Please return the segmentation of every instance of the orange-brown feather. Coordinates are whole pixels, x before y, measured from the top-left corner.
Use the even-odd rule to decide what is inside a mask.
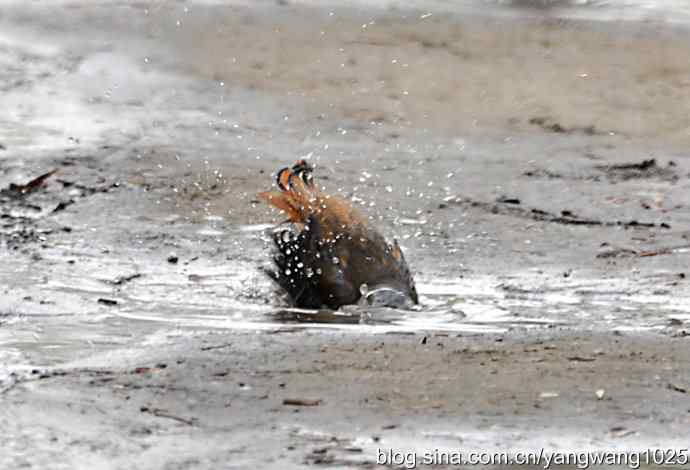
[[[280,191],[270,191],[258,193],[258,197],[263,200],[284,212],[285,212],[291,222],[296,223],[305,224],[311,214],[313,214],[318,206],[320,197],[316,188],[311,186],[307,186],[301,178],[289,169],[283,169],[278,176],[278,180]]]
[[[304,223],[305,221],[302,213],[296,205],[293,199],[288,195],[282,192],[274,191],[259,192],[257,196],[271,205],[284,212],[291,222],[300,223]]]
[[[258,197],[285,213],[291,222],[305,225],[310,217],[316,217],[324,230],[324,235],[329,238],[344,232],[346,228],[356,225],[366,225],[366,219],[345,200],[339,197],[333,197],[322,194],[316,187],[312,180],[308,186],[292,169],[284,168],[278,175],[278,181],[279,191],[270,191],[258,193]]]

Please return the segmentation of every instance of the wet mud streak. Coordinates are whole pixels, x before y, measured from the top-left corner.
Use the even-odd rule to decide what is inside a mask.
[[[567,127],[548,117],[535,117],[528,120],[529,124],[540,127],[545,131],[556,133],[570,134],[571,133],[581,133],[588,136],[605,135],[611,134],[611,132],[604,132],[599,130],[593,125],[581,127]]]
[[[608,178],[613,181],[625,181],[633,179],[643,179],[656,178],[673,182],[677,181],[679,177],[673,169],[675,162],[669,162],[667,167],[660,166],[655,159],[648,159],[636,163],[632,163],[609,165],[599,165],[594,168],[605,173]]]
[[[49,216],[63,211],[74,204],[79,200],[101,192],[108,192],[120,185],[104,183],[103,179],[99,177],[98,182],[92,185],[52,177],[61,171],[61,168],[55,168],[22,184],[12,183],[0,190],[0,244],[12,249],[16,249],[27,244],[43,241],[48,235],[57,231],[69,232],[72,228],[58,226]]]
[[[671,229],[670,225],[664,222],[659,223],[651,222],[642,222],[635,220],[624,221],[618,220],[603,220],[586,218],[576,215],[568,210],[564,210],[559,214],[535,208],[525,208],[519,207],[514,203],[498,202],[494,203],[461,197],[455,197],[446,201],[449,203],[477,208],[491,214],[509,216],[537,221],[567,225],[596,226],[611,227],[638,228],[654,228]]]
[[[650,180],[655,179],[666,182],[675,183],[679,181],[680,177],[676,169],[677,164],[673,161],[669,161],[667,166],[662,166],[653,158],[643,160],[639,162],[619,164],[602,164],[593,166],[591,170],[583,174],[566,174],[545,168],[537,168],[526,171],[522,175],[532,178],[559,179],[565,179],[577,181],[589,181],[600,182],[606,180],[613,183],[624,182],[631,180]]]

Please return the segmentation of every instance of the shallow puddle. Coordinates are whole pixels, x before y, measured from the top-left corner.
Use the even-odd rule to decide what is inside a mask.
[[[1,320],[4,326],[0,331],[0,347],[3,361],[23,367],[54,364],[141,343],[162,331],[192,331],[202,329],[237,329],[276,333],[308,329],[377,334],[509,334],[516,329],[556,327],[631,330],[657,329],[686,323],[690,304],[687,297],[647,294],[636,289],[633,281],[622,280],[562,282],[558,285],[538,286],[526,276],[517,281],[489,276],[450,280],[424,280],[418,284],[421,305],[413,309],[355,306],[345,307],[338,311],[297,309],[279,305],[279,299],[273,295],[273,285],[249,263],[241,269],[228,272],[222,267],[195,267],[193,274],[171,273],[167,267],[154,268],[123,286],[114,287],[101,279],[90,279],[50,281],[43,293],[58,305],[40,305],[43,310],[5,315]],[[66,307],[82,313],[62,313],[55,310]],[[101,303],[98,299],[108,299],[116,304]]]
[[[49,272],[33,269],[30,264],[17,271],[0,273],[0,280],[15,286],[8,299],[0,299],[0,312],[7,312],[0,320],[0,348],[7,363],[41,365],[57,363],[96,353],[138,344],[163,330],[188,331],[203,329],[236,329],[276,332],[312,329],[375,334],[511,334],[514,330],[562,327],[578,329],[625,330],[663,329],[670,325],[683,326],[690,311],[690,292],[674,286],[676,273],[662,272],[627,278],[588,278],[584,275],[564,277],[558,270],[551,273],[536,270],[496,275],[468,274],[464,277],[416,277],[420,305],[409,308],[393,308],[359,305],[342,307],[339,311],[295,309],[284,304],[272,282],[258,268],[269,261],[268,246],[260,246],[270,225],[225,226],[219,218],[213,228],[219,235],[254,247],[237,255],[214,256],[152,255],[150,251],[137,252],[135,248],[116,256],[105,256],[99,250],[73,248],[67,255],[62,247],[46,249],[41,254]],[[14,281],[19,274],[24,281],[21,286]]]

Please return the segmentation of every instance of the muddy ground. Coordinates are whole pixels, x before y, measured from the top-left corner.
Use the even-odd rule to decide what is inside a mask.
[[[374,468],[377,449],[572,450],[687,447],[690,418],[688,257],[690,252],[689,31],[663,22],[574,21],[549,10],[522,9],[447,12],[439,5],[433,11],[259,2],[217,7],[207,2],[7,4],[0,10],[0,189],[0,373],[2,468],[297,468],[307,465],[348,468]],[[269,262],[266,229],[282,217],[259,204],[254,194],[271,186],[274,171],[300,157],[310,158],[325,189],[351,198],[388,237],[399,239],[417,279],[423,307],[414,312],[349,309],[342,313],[287,311],[259,268]]]

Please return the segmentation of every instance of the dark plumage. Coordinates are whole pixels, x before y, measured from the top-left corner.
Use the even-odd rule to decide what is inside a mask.
[[[416,304],[418,299],[412,275],[396,240],[391,245],[376,230],[369,226],[368,221],[344,199],[323,194],[315,187],[311,166],[301,159],[291,168],[281,169],[276,176],[279,191],[261,192],[258,196],[286,213],[294,228],[274,232],[274,241],[277,249],[274,257],[275,271],[266,271],[286,292],[294,305],[303,308],[316,308],[327,307],[335,309],[343,305],[356,303],[364,292],[386,287],[400,292]]]

